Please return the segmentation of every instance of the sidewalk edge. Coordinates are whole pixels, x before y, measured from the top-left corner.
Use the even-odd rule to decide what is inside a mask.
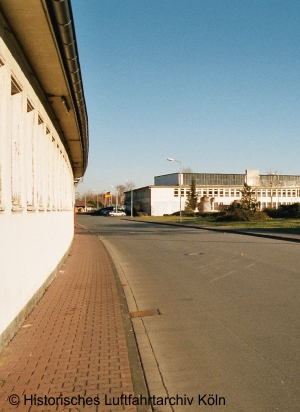
[[[143,395],[144,396],[149,397],[149,392],[141,359],[136,338],[134,332],[134,328],[130,317],[129,310],[124,291],[122,286],[120,277],[114,261],[105,244],[100,238],[83,225],[77,223],[77,225],[82,227],[92,235],[96,237],[103,246],[112,268],[116,284],[118,295],[124,330],[128,351],[128,355],[132,381],[135,396]],[[153,410],[150,405],[137,405],[137,412],[152,412]]]

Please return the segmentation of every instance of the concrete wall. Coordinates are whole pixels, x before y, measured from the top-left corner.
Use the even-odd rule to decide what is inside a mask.
[[[144,187],[136,190],[133,190],[133,207],[136,212],[144,212],[150,215],[151,189],[148,187]],[[130,209],[131,195],[131,192],[127,192],[126,209],[128,213]]]
[[[73,174],[68,155],[56,128],[51,119],[49,109],[44,104],[45,99],[40,98],[41,91],[39,85],[27,66],[26,60],[17,48],[9,47],[0,36],[0,234],[0,299],[1,303],[0,324],[0,351],[12,337],[25,317],[32,309],[57,271],[57,269],[67,254],[72,242],[74,231],[74,193]]]
[[[260,186],[260,179],[259,170],[255,170],[247,169],[245,172],[245,180],[246,184],[252,187],[253,186]]]

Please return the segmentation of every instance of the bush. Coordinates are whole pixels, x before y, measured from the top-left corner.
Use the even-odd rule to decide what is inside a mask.
[[[266,213],[259,211],[255,211],[247,210],[240,208],[236,208],[235,210],[226,212],[224,214],[220,214],[216,217],[216,221],[228,221],[260,221],[270,219],[270,218]]]
[[[143,216],[148,216],[148,213],[146,212],[140,211],[135,214],[140,217]]]
[[[277,209],[265,209],[264,211],[269,217],[274,218],[300,218],[300,203],[292,203],[294,204],[286,205],[282,205]]]
[[[184,217],[192,217],[200,215],[197,213],[199,212],[194,212],[192,211],[190,212],[186,210],[182,210],[181,214],[183,218]],[[173,213],[169,216],[178,216],[180,215],[180,211],[178,211]]]

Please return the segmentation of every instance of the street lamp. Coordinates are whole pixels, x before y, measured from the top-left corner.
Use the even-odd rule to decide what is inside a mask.
[[[179,189],[180,205],[180,222],[182,222],[182,214],[181,197],[181,161],[177,160],[173,158],[167,158],[168,161],[172,162],[176,162],[180,164],[180,168],[179,183]]]
[[[131,195],[131,217],[133,217],[133,186],[131,181],[130,185]],[[130,182],[126,179],[123,180],[129,183]]]

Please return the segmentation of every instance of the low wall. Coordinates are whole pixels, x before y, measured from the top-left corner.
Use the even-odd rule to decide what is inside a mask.
[[[24,320],[34,307],[56,275],[59,268],[67,256],[72,243],[74,232],[74,217],[73,212],[65,211],[58,212],[4,214],[0,215],[1,234],[0,241],[1,267],[0,273],[1,284],[0,293],[1,308],[0,323],[0,352],[4,348],[14,335]]]

